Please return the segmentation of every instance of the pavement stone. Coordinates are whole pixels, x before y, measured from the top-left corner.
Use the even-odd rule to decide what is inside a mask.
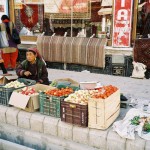
[[[9,124],[16,126],[18,125],[18,114],[20,110],[21,109],[18,109],[14,107],[8,107],[7,111],[6,112],[6,122]]]
[[[150,142],[148,141],[146,141],[145,146],[145,150],[150,150]]]
[[[21,110],[18,115],[18,126],[22,128],[29,129],[31,128],[30,124],[30,120],[32,113],[26,112],[22,110]]]
[[[72,140],[73,136],[73,125],[72,124],[68,124],[64,122],[59,121],[58,126],[58,136],[60,137],[68,140]]]
[[[45,116],[40,114],[41,113],[35,112],[37,113],[33,113],[30,120],[31,130],[38,132],[44,133],[42,132],[44,132],[44,128],[43,123]]]
[[[0,139],[0,149],[5,150],[34,150],[34,149],[23,146],[18,144],[14,143],[4,140]]]
[[[0,122],[2,123],[6,123],[6,112],[8,108],[7,106],[0,105]]]
[[[55,136],[59,135],[58,134],[58,123],[60,119],[61,118],[55,118],[50,116],[46,116],[43,123],[44,125],[44,132],[45,134],[49,134]]]
[[[89,128],[84,128],[76,126],[73,126],[73,141],[75,141],[75,142],[84,144],[88,145],[89,141]]]
[[[111,150],[125,150],[126,148],[126,139],[125,138],[121,138],[118,134],[111,129],[108,134],[107,139],[107,145],[106,149]],[[131,148],[130,150],[132,150]]]
[[[141,138],[136,134],[135,139],[136,140],[133,140],[127,139],[126,144],[126,150],[144,150],[145,148],[146,142],[147,141]]]
[[[107,136],[110,129],[105,130],[105,131],[94,129],[90,129],[89,132],[89,145],[96,148],[103,150],[107,149],[106,148]]]

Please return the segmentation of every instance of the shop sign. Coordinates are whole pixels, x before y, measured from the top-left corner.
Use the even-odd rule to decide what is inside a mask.
[[[114,0],[114,4],[113,17],[113,26],[112,43],[113,47],[130,47],[131,39],[131,33],[132,17],[132,12],[133,0]]]

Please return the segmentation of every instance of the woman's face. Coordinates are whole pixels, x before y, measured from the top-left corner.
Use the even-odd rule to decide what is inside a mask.
[[[34,62],[36,58],[36,55],[32,52],[28,51],[30,52],[26,52],[26,57],[29,62]]]

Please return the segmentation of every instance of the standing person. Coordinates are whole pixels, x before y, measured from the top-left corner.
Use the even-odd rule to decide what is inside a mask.
[[[12,33],[12,30],[14,26],[13,21],[12,23],[7,15],[3,15],[1,18],[2,22],[0,25],[2,31],[6,31],[7,39],[8,39],[9,47],[5,48],[2,49],[2,57],[4,61],[5,68],[10,70],[14,70],[16,67],[16,62],[18,55],[18,53],[17,44],[13,42],[13,41],[11,37]],[[10,68],[8,68],[8,67],[10,63]]]
[[[26,53],[26,60],[25,60],[17,67],[16,72],[18,76],[18,77],[34,80],[38,83],[43,84],[49,85],[48,74],[46,66],[44,62],[38,52],[36,48],[30,48]]]

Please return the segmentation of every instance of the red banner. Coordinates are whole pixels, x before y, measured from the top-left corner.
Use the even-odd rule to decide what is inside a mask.
[[[112,43],[113,47],[130,47],[131,39],[131,33],[132,17],[132,12],[133,0],[114,0],[113,20],[113,31],[112,38],[113,36]]]

